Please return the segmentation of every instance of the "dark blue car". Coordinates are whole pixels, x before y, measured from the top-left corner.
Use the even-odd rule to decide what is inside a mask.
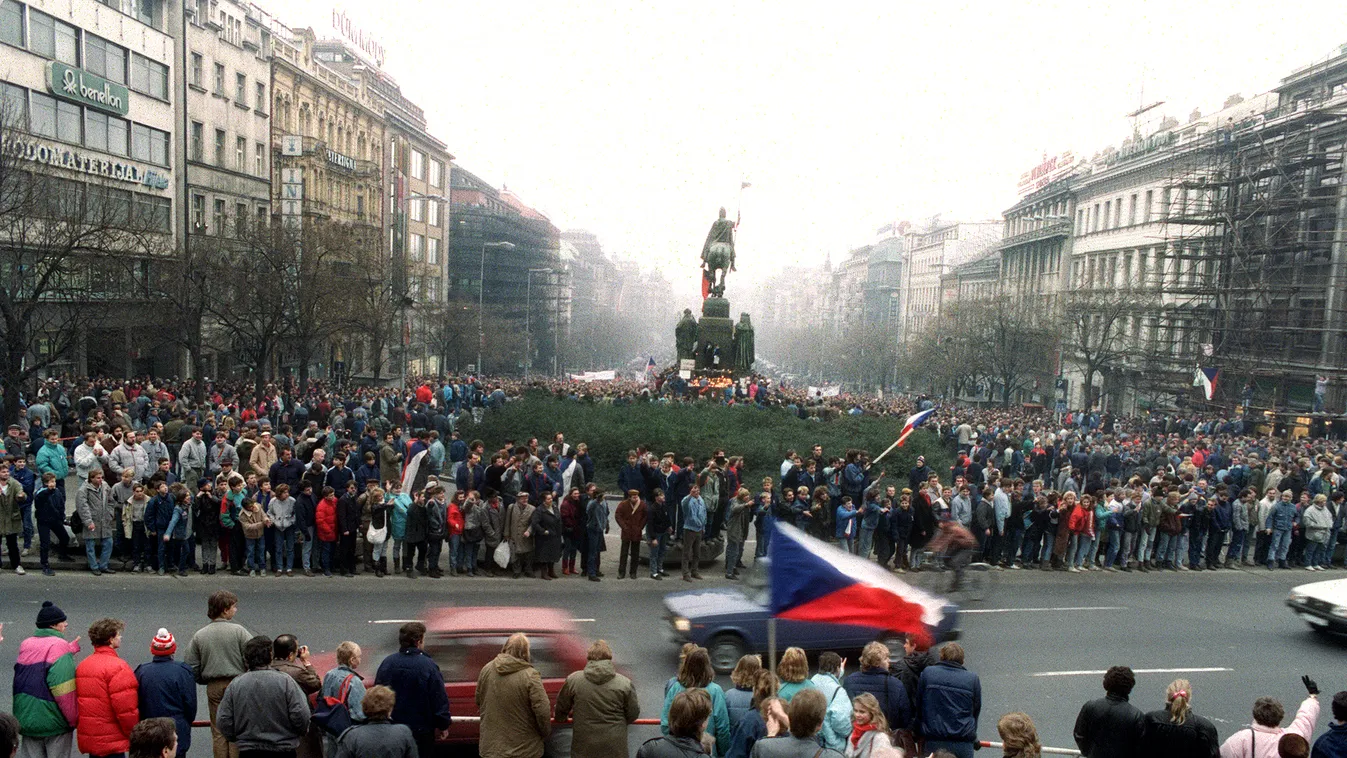
[[[664,603],[673,641],[679,644],[693,642],[708,649],[714,668],[721,673],[729,673],[743,654],[767,652],[768,593],[765,587],[728,586],[693,590],[665,595]],[[903,656],[903,647],[898,634],[868,626],[783,620],[776,623],[776,647],[779,652],[793,646],[812,652],[827,650],[844,651],[859,650],[872,641],[884,641],[896,661]],[[957,605],[945,604],[941,623],[930,631],[936,643],[959,638]]]

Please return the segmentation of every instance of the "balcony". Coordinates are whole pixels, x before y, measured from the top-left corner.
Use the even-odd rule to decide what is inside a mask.
[[[1014,236],[1005,238],[1000,246],[1002,250],[1028,243],[1055,238],[1065,238],[1070,236],[1072,224],[1070,221],[1058,221]]]

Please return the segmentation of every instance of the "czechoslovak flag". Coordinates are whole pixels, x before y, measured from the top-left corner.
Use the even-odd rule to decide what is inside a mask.
[[[890,632],[914,634],[928,645],[932,640],[932,632],[944,621],[946,601],[906,584],[876,564],[810,537],[789,524],[777,523],[769,545],[771,612],[774,617],[781,619],[863,626]]]
[[[901,447],[914,430],[928,419],[935,412],[935,408],[932,408],[916,413],[908,417],[897,442],[897,446]]]

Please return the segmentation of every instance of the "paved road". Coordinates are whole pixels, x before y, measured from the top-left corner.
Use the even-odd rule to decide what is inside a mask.
[[[1303,696],[1299,674],[1313,674],[1327,694],[1347,687],[1346,646],[1315,636],[1281,604],[1290,586],[1312,579],[1347,577],[1340,573],[1268,572],[1260,569],[1247,572],[1071,575],[1027,572],[1001,572],[991,597],[963,619],[969,666],[982,677],[985,707],[980,732],[983,739],[995,739],[995,718],[1009,710],[1025,710],[1034,717],[1046,745],[1071,746],[1071,728],[1081,702],[1100,693],[1100,675],[1093,673],[1117,662],[1148,669],[1221,669],[1187,674],[1149,673],[1139,675],[1134,701],[1145,710],[1161,707],[1164,687],[1178,675],[1192,680],[1195,711],[1214,720],[1223,738],[1247,722],[1253,699],[1261,695],[1278,696],[1291,712]],[[6,633],[0,656],[11,660],[18,642],[28,631],[42,599],[53,599],[69,614],[74,629],[82,630],[100,615],[116,615],[128,623],[124,656],[134,664],[149,659],[148,643],[157,627],[166,626],[178,636],[180,646],[205,622],[205,595],[219,587],[234,589],[242,598],[238,620],[258,633],[294,632],[315,651],[329,651],[346,638],[383,653],[394,647],[396,624],[375,622],[413,618],[428,606],[447,604],[552,605],[567,609],[591,637],[606,637],[637,682],[643,716],[658,716],[664,682],[674,671],[677,653],[665,638],[660,601],[663,594],[687,587],[681,581],[615,580],[594,584],[571,578],[545,584],[538,580],[361,578],[345,579],[114,576],[95,579],[85,574],[19,577],[0,575],[0,617]],[[13,668],[0,665],[0,709],[9,709]],[[204,756],[205,739],[199,739],[191,754]]]

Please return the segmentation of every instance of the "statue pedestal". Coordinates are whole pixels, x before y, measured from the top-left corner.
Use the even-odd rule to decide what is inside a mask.
[[[728,371],[733,369],[733,343],[734,321],[729,317],[730,309],[728,301],[723,298],[713,297],[704,300],[701,319],[698,324],[698,343],[696,357],[696,369],[700,371]]]

